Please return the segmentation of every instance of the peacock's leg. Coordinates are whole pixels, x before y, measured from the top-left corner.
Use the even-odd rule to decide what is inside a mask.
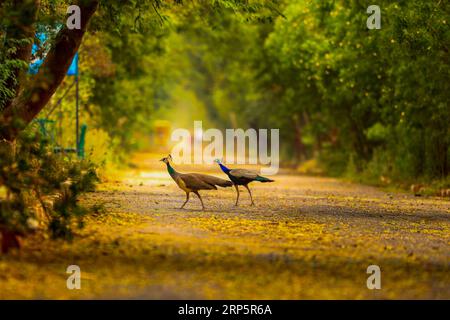
[[[244,187],[248,190],[251,200],[251,204],[252,206],[255,205],[254,200],[253,202],[252,194],[248,186],[249,185],[244,185]]]
[[[197,192],[199,191],[194,191],[194,192],[198,197],[200,200],[202,207],[203,210],[205,210],[205,208],[201,197],[199,193]]]
[[[183,204],[180,209],[183,209],[186,204],[189,200],[189,194],[191,193],[187,192],[186,193],[186,200]]]
[[[239,190],[238,185],[234,184],[236,185],[234,185],[237,193],[237,197],[236,201],[235,206],[238,206],[238,203],[240,194]]]

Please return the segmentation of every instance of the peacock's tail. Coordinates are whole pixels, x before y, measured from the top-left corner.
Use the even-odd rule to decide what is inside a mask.
[[[261,176],[258,175],[256,179],[254,180],[265,183],[266,182],[274,182],[274,180]]]

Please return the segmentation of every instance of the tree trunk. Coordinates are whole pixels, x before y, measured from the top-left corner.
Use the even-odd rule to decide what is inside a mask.
[[[295,130],[295,138],[294,136],[295,142],[295,153],[296,161],[299,162],[306,160],[306,154],[305,145],[303,144],[302,137],[303,137],[302,132],[302,127],[298,114],[294,114],[293,117],[294,126]]]
[[[78,4],[81,10],[81,29],[76,29],[70,30],[65,26],[61,29],[56,37],[55,41],[37,75],[33,77],[28,85],[16,93],[16,97],[8,107],[3,110],[0,120],[3,128],[0,133],[0,139],[5,139],[9,141],[14,140],[19,132],[31,122],[46,105],[57,89],[63,80],[86,31],[88,23],[97,9],[98,5],[98,0],[80,0]]]
[[[2,229],[0,233],[1,233],[2,238],[1,245],[1,252],[6,254],[7,253],[12,249],[20,249],[21,246],[20,243],[18,235],[14,232],[10,231],[6,229]]]

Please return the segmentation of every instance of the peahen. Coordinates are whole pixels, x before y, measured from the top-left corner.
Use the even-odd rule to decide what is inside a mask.
[[[238,186],[242,185],[248,190],[251,200],[251,205],[254,205],[254,200],[253,202],[252,194],[248,186],[249,182],[257,181],[265,183],[266,182],[274,182],[274,180],[261,176],[256,172],[251,170],[241,169],[230,169],[223,165],[220,160],[216,159],[215,161],[220,167],[223,172],[228,175],[228,176],[233,183],[237,192],[237,197],[235,205],[238,206],[239,196],[240,195]]]
[[[189,200],[189,196],[192,191],[200,200],[203,211],[205,208],[202,199],[198,191],[201,190],[217,190],[216,186],[223,187],[230,187],[233,185],[232,182],[223,179],[208,175],[195,173],[189,173],[185,174],[177,172],[171,165],[170,162],[172,158],[170,154],[169,156],[159,160],[163,162],[167,165],[167,170],[172,178],[182,190],[186,192],[186,200],[183,204],[180,209],[184,208],[184,207]]]

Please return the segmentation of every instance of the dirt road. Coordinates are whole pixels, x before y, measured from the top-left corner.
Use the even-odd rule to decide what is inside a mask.
[[[450,299],[450,202],[446,200],[388,193],[375,188],[347,183],[333,179],[280,174],[271,184],[252,183],[252,188],[256,206],[252,207],[246,190],[242,190],[240,207],[234,207],[235,191],[231,188],[202,193],[207,211],[200,211],[199,200],[193,197],[184,210],[178,209],[184,201],[184,194],[170,178],[162,164],[152,157],[141,155],[138,159],[138,168],[128,172],[119,180],[103,184],[98,192],[88,195],[83,201],[87,204],[103,202],[108,212],[88,219],[87,226],[72,244],[32,238],[27,240],[22,253],[0,258],[0,298],[141,298],[198,299],[205,298],[228,299],[302,299],[441,298]],[[66,269],[69,264],[79,265],[82,271],[82,290],[66,290]],[[381,290],[368,290],[366,282],[369,275],[366,271],[369,265],[378,265],[381,270]],[[216,167],[207,170],[218,176],[224,176]],[[193,171],[192,167],[178,167],[183,172]]]

